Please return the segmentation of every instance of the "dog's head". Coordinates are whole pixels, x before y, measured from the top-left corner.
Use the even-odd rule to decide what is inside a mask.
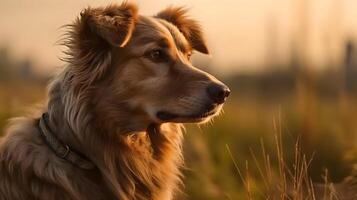
[[[189,122],[204,122],[219,113],[230,92],[228,87],[211,75],[194,67],[189,60],[194,50],[205,54],[209,53],[199,25],[193,20],[187,17],[185,9],[170,7],[151,17],[137,15],[137,8],[133,5],[125,3],[119,6],[112,6],[104,8],[88,8],[83,11],[73,32],[75,36],[70,46],[73,68],[77,67],[76,72],[82,76],[77,82],[77,89],[88,87],[95,88],[95,94],[93,98],[93,105],[103,112],[109,113],[115,118],[116,113],[125,111],[130,114],[129,118],[141,119],[150,123],[176,122],[180,123]],[[109,106],[107,110],[103,111],[103,107]]]

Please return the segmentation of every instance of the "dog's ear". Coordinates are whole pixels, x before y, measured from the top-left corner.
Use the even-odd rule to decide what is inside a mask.
[[[64,50],[65,56],[61,59],[71,64],[70,77],[76,77],[71,79],[73,87],[79,90],[91,85],[92,83],[101,78],[107,73],[112,61],[111,49],[114,47],[123,47],[130,39],[138,16],[136,5],[129,3],[126,1],[119,5],[114,4],[110,6],[97,8],[87,8],[82,11],[80,17],[72,24],[66,26],[67,31],[64,37],[61,41],[62,44],[68,48]]]
[[[155,17],[166,20],[167,21],[175,25],[183,34],[189,42],[191,44],[192,48],[200,52],[205,54],[209,54],[209,51],[206,45],[201,28],[197,21],[190,19],[187,15],[187,9],[182,7],[169,7],[164,10],[158,13]]]
[[[86,30],[96,34],[113,46],[123,47],[129,40],[133,31],[137,17],[137,9],[136,5],[125,2],[120,5],[111,5],[107,7],[103,8],[87,8],[81,12],[81,19],[82,23],[86,25],[91,30]]]

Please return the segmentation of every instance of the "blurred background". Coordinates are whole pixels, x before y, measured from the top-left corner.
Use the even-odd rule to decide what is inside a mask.
[[[281,133],[284,156],[287,163],[293,163],[296,140],[301,142],[301,151],[312,159],[308,172],[313,182],[323,182],[326,169],[330,181],[339,182],[352,173],[357,160],[357,0],[208,0],[155,0],[149,1],[137,0],[141,14],[152,15],[169,5],[183,5],[189,7],[191,16],[200,22],[204,31],[213,56],[193,55],[193,64],[219,77],[231,88],[232,94],[225,106],[223,114],[216,118],[212,124],[198,126],[188,125],[184,149],[186,162],[184,198],[197,200],[224,199],[245,199],[245,186],[237,171],[237,167],[244,170],[263,160],[254,156],[254,152],[260,152],[263,140],[266,152],[271,152],[272,161],[277,152],[275,136],[277,132]],[[106,5],[114,1],[97,0],[53,1],[39,0],[0,0],[0,132],[3,132],[9,118],[22,115],[31,107],[46,100],[46,86],[52,74],[66,65],[60,59],[63,47],[55,44],[63,33],[61,26],[72,22],[82,9],[88,6]],[[253,186],[257,191],[264,181],[258,178],[259,168],[250,167],[251,176],[256,178]]]

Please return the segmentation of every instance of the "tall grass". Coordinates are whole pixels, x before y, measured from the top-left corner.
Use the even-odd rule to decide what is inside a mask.
[[[303,153],[300,141],[298,137],[293,147],[294,156],[293,162],[291,165],[285,158],[284,152],[290,152],[292,151],[286,151],[282,138],[281,119],[280,113],[278,119],[273,120],[275,135],[274,134],[276,147],[275,152],[268,152],[265,146],[263,138],[260,141],[261,147],[260,145],[261,152],[258,154],[250,147],[251,159],[249,160],[253,161],[253,165],[259,173],[259,177],[255,177],[250,174],[250,165],[249,161],[245,161],[245,169],[240,168],[228,144],[226,147],[227,151],[243,184],[246,195],[246,199],[250,200],[259,199],[264,199],[268,200],[272,199],[287,200],[315,200],[319,199],[330,200],[340,199],[334,189],[333,184],[329,182],[327,170],[323,176],[324,180],[324,184],[314,184],[309,174],[309,168],[313,160],[313,156],[309,157]],[[258,187],[259,183],[263,183],[263,187]],[[277,163],[276,167],[271,163]]]

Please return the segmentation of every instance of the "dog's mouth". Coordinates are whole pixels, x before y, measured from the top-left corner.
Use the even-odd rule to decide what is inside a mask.
[[[156,113],[156,117],[160,120],[166,122],[176,122],[183,123],[196,122],[200,122],[204,121],[208,118],[216,114],[219,110],[218,106],[214,105],[216,106],[210,106],[209,108],[205,109],[204,110],[197,113],[185,115],[186,114],[178,114],[168,111],[160,111]]]

